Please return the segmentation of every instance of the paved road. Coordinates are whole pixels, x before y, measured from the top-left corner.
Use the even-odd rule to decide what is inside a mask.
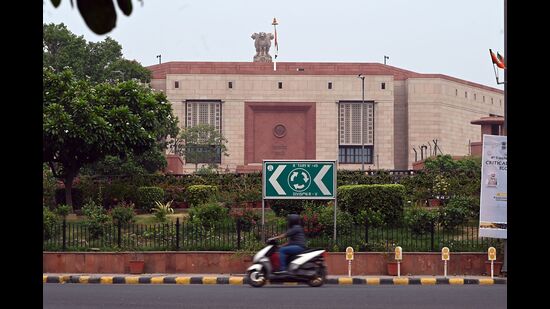
[[[94,285],[69,284],[43,284],[43,308],[99,308],[103,309],[118,308],[235,308],[265,309],[296,308],[306,309],[337,308],[383,308],[424,309],[439,308],[452,309],[456,308],[483,309],[506,308],[507,285],[480,286],[476,285],[452,286],[443,285],[429,286],[362,286],[356,285],[346,286],[328,285],[318,288],[313,288],[306,286],[290,286],[274,285],[257,288],[246,286],[220,285]]]

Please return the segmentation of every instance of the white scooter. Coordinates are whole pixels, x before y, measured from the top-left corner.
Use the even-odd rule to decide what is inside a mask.
[[[253,265],[248,268],[246,274],[247,282],[254,287],[261,287],[266,284],[267,280],[271,282],[304,282],[313,287],[317,287],[322,286],[326,279],[327,272],[325,262],[326,253],[324,249],[307,249],[296,255],[291,255],[287,257],[288,265],[288,273],[282,274],[273,273],[278,271],[280,263],[279,256],[279,247],[276,240],[268,239],[266,247],[257,252],[253,258]]]

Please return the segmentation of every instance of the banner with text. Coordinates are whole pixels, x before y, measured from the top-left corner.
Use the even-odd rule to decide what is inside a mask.
[[[507,238],[507,136],[483,135],[482,165],[481,184],[480,211],[479,237]]]

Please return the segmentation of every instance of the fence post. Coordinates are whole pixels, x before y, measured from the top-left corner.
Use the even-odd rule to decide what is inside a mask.
[[[241,246],[241,218],[237,218],[237,249],[240,250]]]
[[[118,239],[117,244],[120,249],[121,247],[121,223],[119,220],[117,223],[117,237]]]
[[[179,216],[176,221],[176,251],[179,251],[179,237],[180,229],[180,225]]]
[[[365,246],[369,245],[368,244],[369,240],[369,231],[368,233],[369,226],[368,217],[365,217]],[[368,251],[367,248],[368,247],[365,247],[366,250],[364,251]]]
[[[434,252],[434,241],[435,225],[435,221],[432,221],[431,224],[431,228],[430,232],[431,236],[431,252]]]
[[[64,216],[63,220],[62,229],[63,227],[62,236],[62,250],[65,251],[66,249],[66,219]]]

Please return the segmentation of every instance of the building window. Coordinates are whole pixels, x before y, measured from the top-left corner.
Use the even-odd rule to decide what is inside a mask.
[[[386,85],[385,82],[382,82],[381,85],[381,89],[386,89]]]
[[[494,104],[494,100],[495,99],[491,98],[491,104]]]
[[[215,127],[216,129],[221,131],[221,101],[186,101],[186,127],[191,127],[195,126],[199,124],[209,124]]]
[[[492,124],[491,127],[491,135],[500,135],[500,125],[496,124]]]
[[[459,90],[455,89],[455,96],[458,96],[458,91]]]
[[[474,93],[474,102],[477,98],[477,94]]]
[[[502,105],[502,100],[499,100],[499,103],[501,107]]]
[[[373,146],[364,146],[364,162],[361,156],[362,146],[347,146],[339,145],[339,163],[348,164],[362,164],[363,162],[366,164],[373,164]]]
[[[177,88],[179,88],[179,81],[175,81],[174,87]]]
[[[192,127],[201,124],[208,124],[214,126],[217,130],[221,132],[221,100],[203,101],[194,101],[190,100],[185,102],[186,115],[185,122],[185,127]],[[221,153],[220,148],[216,150],[217,155],[208,157],[213,152],[206,149],[205,146],[195,146],[187,149],[193,152],[193,157],[198,159],[197,163],[221,163]],[[214,145],[206,146],[207,147],[218,147]]]
[[[328,82],[328,89],[332,89],[332,85],[333,87],[332,83],[333,82]]]
[[[278,89],[282,89],[283,87],[283,83],[282,82],[278,82]]]
[[[468,98],[468,94],[469,93],[465,92],[465,98]]]
[[[229,81],[231,82],[228,82],[228,88],[232,89],[233,87],[233,82]]]
[[[361,162],[360,156],[360,152],[355,152],[354,147],[361,147],[362,144],[371,148],[371,157],[374,144],[374,102],[366,102],[363,107],[363,133],[361,135],[361,102],[356,101],[352,102],[344,101],[346,102],[339,102],[339,136],[340,156],[344,156],[344,159],[340,159],[340,163],[355,163],[349,160],[360,160],[357,162]],[[359,156],[359,159],[352,159],[353,156]],[[360,138],[363,135],[363,140]]]
[[[485,103],[485,96],[483,96],[483,103]]]

